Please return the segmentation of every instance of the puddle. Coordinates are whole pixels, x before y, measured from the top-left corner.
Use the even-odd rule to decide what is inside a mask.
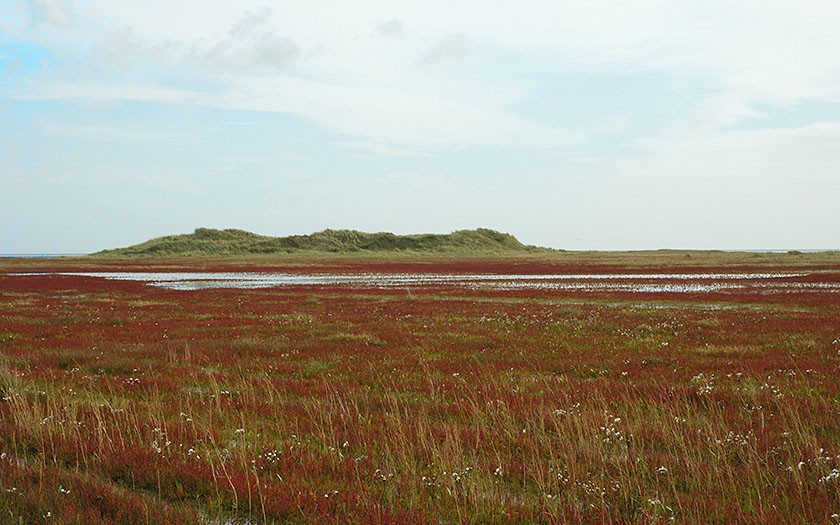
[[[559,290],[593,292],[692,293],[753,290],[768,293],[784,293],[794,291],[840,292],[840,283],[810,282],[805,283],[784,281],[788,278],[804,276],[808,273],[737,273],[655,274],[551,274],[547,275],[501,274],[372,273],[350,274],[302,274],[246,272],[63,272],[56,275],[78,276],[144,282],[153,286],[175,290],[194,290],[224,288],[243,289],[255,289],[290,286],[345,286],[363,288],[404,288],[428,286],[451,286],[480,290]]]

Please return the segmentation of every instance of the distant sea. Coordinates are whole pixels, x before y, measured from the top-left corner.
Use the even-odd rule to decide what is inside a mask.
[[[71,257],[89,255],[84,253],[45,253],[23,254],[8,254],[0,253],[0,258],[44,258],[67,257]]]

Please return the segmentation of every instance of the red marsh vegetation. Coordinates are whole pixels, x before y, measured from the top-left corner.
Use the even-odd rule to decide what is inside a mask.
[[[404,259],[100,260],[0,262],[0,523],[431,523],[472,522],[605,523],[840,523],[840,261],[792,256],[665,254],[642,256],[567,256],[490,260]],[[252,289],[171,290],[139,282],[52,273],[72,271],[176,271],[214,271],[494,273],[788,273],[773,288],[747,280],[744,287],[705,291],[478,288],[442,284],[402,287],[299,285]]]

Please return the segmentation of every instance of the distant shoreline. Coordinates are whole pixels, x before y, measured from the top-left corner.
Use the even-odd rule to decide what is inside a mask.
[[[818,253],[839,252],[840,248],[832,249],[828,248],[824,249],[704,249],[682,248],[661,248],[657,249],[610,250],[567,250],[573,252],[592,252],[615,253],[640,252],[663,251],[695,252],[710,251],[717,251],[725,253],[748,253],[785,254],[795,252],[813,254]],[[29,258],[40,259],[68,257],[83,257],[92,255],[89,253],[0,253],[0,259],[25,259]]]
[[[86,256],[90,254],[84,253],[44,253],[22,254],[6,254],[0,253],[0,258],[47,258],[70,257],[75,257]]]

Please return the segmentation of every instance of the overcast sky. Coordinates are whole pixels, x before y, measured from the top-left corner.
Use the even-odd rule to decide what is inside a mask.
[[[840,1],[715,0],[559,1],[286,2],[269,0],[4,0],[0,2],[0,253],[89,252],[201,227],[240,228],[268,235],[309,233],[329,227],[413,233],[488,227],[515,234],[522,242],[567,249],[713,248],[724,249],[840,248]]]

